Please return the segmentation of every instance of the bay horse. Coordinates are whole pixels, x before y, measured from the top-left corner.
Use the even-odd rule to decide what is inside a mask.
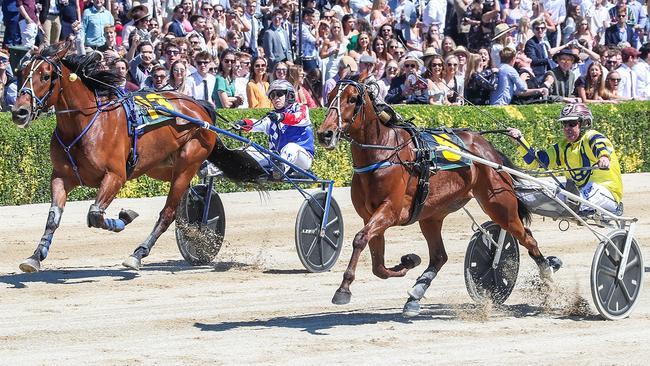
[[[448,258],[441,234],[442,223],[447,215],[462,208],[471,198],[475,198],[483,210],[492,220],[514,236],[526,249],[537,265],[541,276],[548,279],[560,266],[543,256],[529,229],[525,228],[524,221],[530,220],[530,214],[515,195],[512,177],[506,173],[478,163],[452,170],[442,170],[428,177],[430,192],[420,202],[420,210],[416,210],[419,178],[413,137],[406,129],[396,125],[387,125],[381,122],[369,87],[363,82],[365,75],[356,80],[341,80],[327,98],[331,102],[317,134],[319,143],[327,149],[333,149],[341,139],[350,140],[352,159],[355,170],[351,184],[351,197],[354,208],[364,222],[364,226],[354,237],[352,255],[340,285],[332,299],[333,304],[347,304],[351,298],[350,286],[354,279],[359,256],[367,245],[370,249],[373,274],[380,278],[401,277],[421,262],[416,254],[404,255],[399,264],[391,268],[385,267],[385,231],[392,226],[409,224],[417,220],[428,245],[429,264],[412,288],[407,291],[408,297],[403,309],[404,316],[414,316],[420,313],[420,300]],[[457,134],[464,142],[466,151],[490,161],[505,164],[507,159],[479,134],[465,130],[457,130]]]
[[[126,181],[145,175],[171,183],[166,202],[152,231],[148,236],[122,264],[138,271],[142,259],[148,255],[156,241],[175,219],[177,206],[203,161],[208,158],[212,161],[217,160],[218,140],[216,134],[195,124],[176,119],[156,125],[140,137],[134,145],[127,126],[126,97],[119,98],[115,93],[122,80],[119,74],[101,67],[101,55],[95,52],[85,56],[67,55],[72,44],[68,42],[51,46],[34,55],[22,66],[23,83],[12,111],[12,119],[19,127],[26,128],[39,113],[53,106],[56,112],[56,126],[51,138],[50,153],[52,164],[51,185],[52,201],[43,235],[33,255],[19,265],[23,272],[35,272],[40,270],[41,262],[47,257],[54,233],[59,225],[69,192],[80,185],[98,188],[97,196],[87,215],[87,226],[119,232],[138,215],[134,211],[122,210],[117,219],[105,218],[105,211]],[[215,113],[210,106],[173,92],[160,93],[167,106],[186,116],[214,123]],[[135,152],[138,160],[129,159]]]

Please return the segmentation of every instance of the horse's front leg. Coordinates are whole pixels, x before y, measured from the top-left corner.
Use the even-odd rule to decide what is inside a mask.
[[[99,191],[94,204],[90,206],[87,218],[88,227],[92,227],[104,229],[109,231],[118,232],[124,230],[125,226],[132,222],[139,214],[131,210],[122,210],[119,214],[118,219],[105,218],[105,210],[114,199],[126,180],[126,178],[111,172],[107,172],[104,176],[100,185]]]
[[[361,231],[356,234],[353,243],[353,251],[347,268],[344,274],[342,282],[332,299],[333,303],[339,305],[350,303],[351,296],[350,285],[354,281],[356,269],[361,253],[369,242],[378,236],[382,236],[381,240],[383,241],[383,234],[387,228],[395,225],[398,216],[394,214],[390,203],[384,203],[374,212]],[[376,261],[383,263],[383,252],[373,251],[373,263]]]
[[[67,200],[68,192],[74,187],[65,185],[63,178],[57,177],[52,174],[51,185],[52,203],[49,211],[44,233],[33,255],[28,258],[19,265],[20,270],[30,273],[39,271],[41,262],[47,257],[54,233],[59,226],[64,207]]]
[[[169,227],[176,217],[176,211],[182,197],[188,188],[192,179],[199,167],[201,161],[197,163],[190,165],[180,162],[176,165],[184,166],[184,170],[178,174],[174,174],[175,179],[172,181],[170,189],[165,205],[161,211],[158,219],[152,231],[149,235],[122,264],[126,267],[137,270],[140,268],[142,258],[147,257],[158,239]]]

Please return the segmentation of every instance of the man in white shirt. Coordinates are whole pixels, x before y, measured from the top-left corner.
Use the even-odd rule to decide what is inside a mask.
[[[637,62],[638,57],[641,53],[633,47],[624,47],[621,51],[623,62],[616,70],[620,74],[621,80],[618,86],[618,92],[620,96],[631,99],[637,99],[637,91],[636,93],[637,85],[637,75],[632,69]]]
[[[637,75],[637,81],[636,90],[638,98],[644,100],[650,100],[650,45],[646,44],[645,46],[640,49],[640,56],[639,60],[636,65],[633,66],[632,69]]]
[[[212,59],[210,54],[206,51],[202,51],[195,55],[195,63],[196,71],[190,75],[188,80],[192,98],[198,100],[207,100],[214,106],[214,102],[212,99],[212,92],[214,88],[216,79],[215,76],[208,72]]]
[[[438,26],[440,30],[444,30],[447,11],[447,0],[429,0],[423,11],[422,20],[425,25],[425,28],[428,30],[432,24]]]

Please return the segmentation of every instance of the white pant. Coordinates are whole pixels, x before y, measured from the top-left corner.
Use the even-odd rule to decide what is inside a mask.
[[[280,154],[281,157],[294,165],[304,170],[307,170],[312,166],[313,158],[309,152],[299,145],[295,143],[288,143],[281,149]],[[251,147],[249,147],[245,150],[263,166],[269,166],[270,164],[268,155],[261,153]],[[289,165],[284,167],[285,172],[289,170]]]
[[[609,190],[603,186],[595,183],[588,183],[580,189],[581,197],[586,200],[610,212],[615,213],[618,207],[618,204]],[[586,205],[581,204],[579,210],[582,211],[591,210],[592,208]]]
[[[34,46],[38,30],[37,24],[33,22],[27,23],[24,19],[19,21],[19,25],[21,33],[22,41],[22,46],[28,47],[30,48]]]

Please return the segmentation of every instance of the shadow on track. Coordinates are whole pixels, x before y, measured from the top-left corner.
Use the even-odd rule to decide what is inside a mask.
[[[374,312],[360,311],[338,312],[330,312],[290,316],[277,317],[266,320],[259,320],[227,322],[209,324],[196,322],[194,326],[202,331],[209,331],[220,332],[242,328],[285,328],[298,329],[314,335],[327,335],[326,330],[339,326],[351,326],[382,323],[386,322],[405,323],[411,323],[424,320],[440,320],[444,321],[469,319],[465,316],[459,316],[459,312],[480,311],[481,306],[476,304],[462,304],[458,305],[440,304],[422,304],[422,314],[413,318],[402,317],[402,308],[395,308],[373,309]],[[498,313],[504,312],[504,316],[524,317],[535,316],[541,313],[541,308],[524,304],[499,307]],[[476,321],[466,320],[469,324]]]
[[[113,277],[117,281],[121,281],[130,280],[136,277],[138,273],[119,269],[78,268],[59,269],[47,270],[35,273],[25,273],[9,274],[0,276],[0,283],[5,283],[11,285],[11,288],[26,288],[28,284],[41,282],[51,284],[76,284],[96,282],[95,278],[104,277]]]
[[[116,281],[124,281],[131,280],[139,276],[139,272],[129,270],[120,266],[113,268],[81,267],[64,267],[48,269],[35,273],[20,273],[0,275],[0,283],[10,284],[9,288],[26,288],[31,283],[66,284],[76,284],[97,282],[97,278],[106,277],[112,278]],[[236,262],[221,262],[203,266],[192,266],[183,260],[170,260],[158,262],[147,263],[140,269],[140,273],[145,272],[168,272],[172,274],[188,271],[205,270],[213,270],[216,272],[225,272],[233,268],[241,268],[249,266],[248,264]]]

